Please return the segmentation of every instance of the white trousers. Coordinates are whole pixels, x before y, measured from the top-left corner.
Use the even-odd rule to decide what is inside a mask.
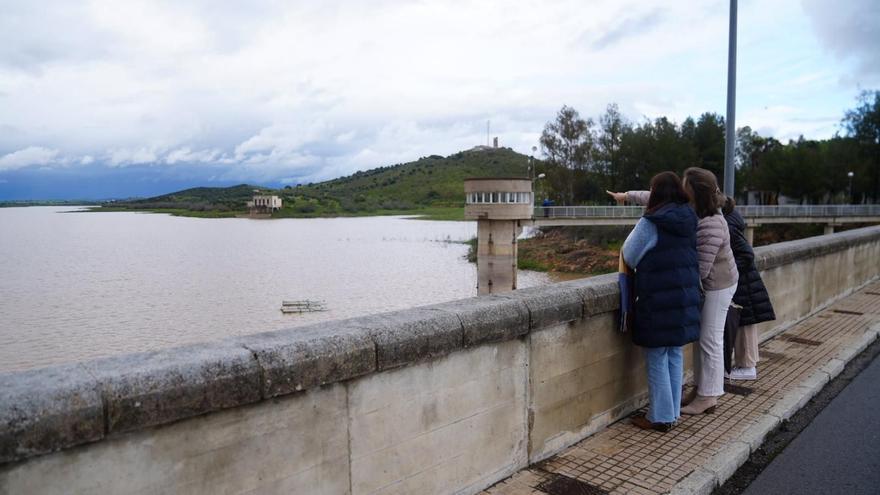
[[[725,289],[706,291],[701,316],[701,324],[699,341],[694,347],[694,374],[697,387],[697,393],[702,396],[715,397],[723,395],[724,375],[723,343],[724,339],[724,326],[727,313],[737,286],[735,285]]]

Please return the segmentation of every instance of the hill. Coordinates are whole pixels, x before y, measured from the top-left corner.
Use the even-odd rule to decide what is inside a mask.
[[[190,209],[194,211],[205,211],[209,210],[228,211],[242,210],[245,201],[250,200],[256,190],[262,190],[266,188],[244,184],[223,188],[201,187],[193,188],[151,198],[131,200],[117,201],[112,204],[121,207],[128,207],[136,209],[154,209],[177,208]]]
[[[284,208],[272,216],[279,217],[300,217],[424,213],[441,218],[461,217],[464,197],[463,182],[467,177],[526,176],[528,158],[507,148],[463,150],[447,157],[433,155],[411,162],[378,168],[319,183],[291,186],[275,189],[244,184],[225,188],[198,187],[146,199],[121,201],[105,204],[103,210],[150,210],[190,216],[232,216],[245,213],[245,202],[253,196],[255,190],[282,197]]]

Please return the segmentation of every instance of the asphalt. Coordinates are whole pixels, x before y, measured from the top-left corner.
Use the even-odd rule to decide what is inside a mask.
[[[747,495],[782,494],[840,494],[855,495],[880,493],[880,358],[874,358],[870,365],[850,382],[787,447],[772,460],[743,493]]]

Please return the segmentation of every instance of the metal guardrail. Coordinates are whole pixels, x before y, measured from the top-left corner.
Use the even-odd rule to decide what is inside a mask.
[[[778,206],[746,206],[738,206],[737,209],[744,217],[752,218],[769,217],[837,217],[868,216],[880,216],[880,205],[800,205]]]
[[[533,216],[537,219],[542,217],[547,218],[601,218],[605,219],[610,218],[637,218],[641,217],[644,211],[644,207],[640,206],[555,206],[551,207],[535,207]]]
[[[747,218],[791,218],[814,217],[862,217],[873,216],[880,217],[880,205],[798,205],[776,206],[752,206],[736,206],[741,215]],[[625,218],[629,219],[641,217],[644,211],[644,207],[638,206],[555,206],[549,207],[535,206],[534,211],[534,218],[587,218],[606,219]]]

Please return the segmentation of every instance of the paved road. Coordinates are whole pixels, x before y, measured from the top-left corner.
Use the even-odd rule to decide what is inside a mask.
[[[877,358],[861,373],[814,419],[812,423],[779,454],[743,493],[747,495],[782,494],[838,494],[855,495],[880,493],[880,358]]]

